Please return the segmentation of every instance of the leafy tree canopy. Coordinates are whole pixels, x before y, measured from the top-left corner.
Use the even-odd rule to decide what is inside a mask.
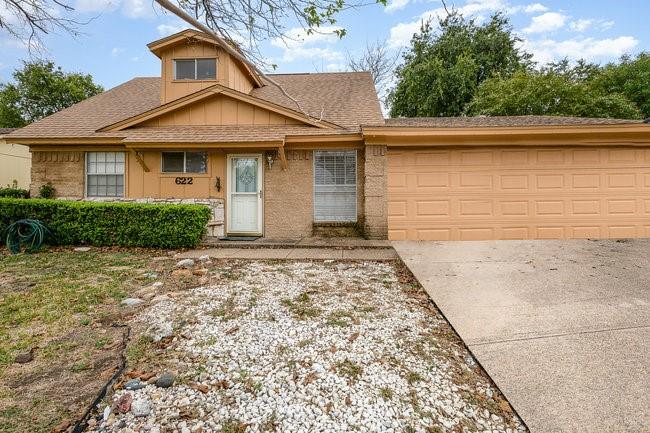
[[[439,21],[439,31],[435,32],[429,22],[422,25],[421,32],[413,36],[410,48],[403,56],[404,63],[396,69],[397,84],[389,95],[390,113],[392,117],[403,116],[409,117],[426,116],[457,116],[462,114],[465,106],[473,97],[478,86],[486,79],[493,76],[510,76],[518,70],[531,66],[530,55],[520,51],[516,46],[519,39],[513,35],[512,28],[507,18],[502,14],[495,14],[484,25],[479,25],[473,20],[467,20],[456,11],[452,12]]]
[[[94,83],[91,76],[78,73],[67,73],[49,61],[37,61],[33,62],[23,62],[23,69],[18,69],[13,73],[14,83],[0,83],[0,127],[21,127],[68,107],[89,97],[103,92],[103,88]]]
[[[550,70],[529,72],[521,71],[508,78],[497,77],[486,80],[478,89],[476,95],[466,108],[466,114],[498,116],[511,115],[546,115],[592,117],[638,118],[642,115],[635,104],[619,93],[606,93],[592,87],[589,82],[581,80],[572,80],[570,74],[563,74]]]

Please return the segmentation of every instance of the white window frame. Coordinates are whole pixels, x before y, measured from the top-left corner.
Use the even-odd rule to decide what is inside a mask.
[[[217,58],[207,57],[198,57],[196,58],[183,58],[173,59],[173,70],[174,80],[183,81],[216,81],[218,74],[218,65]],[[215,78],[198,78],[198,60],[214,60],[215,64]],[[194,61],[194,78],[177,78],[177,61],[190,61],[190,60]]]
[[[126,189],[127,185],[126,181],[127,163],[128,165],[126,152],[118,151],[88,151],[84,153],[84,197],[89,198],[122,198],[126,196]],[[91,153],[113,153],[117,154],[120,153],[124,155],[123,170],[121,174],[123,178],[123,186],[122,195],[110,196],[88,195],[88,177],[91,176],[114,175],[118,175],[121,173],[110,174],[106,174],[88,173],[88,155]]]
[[[358,222],[358,154],[357,150],[343,149],[332,149],[330,150],[314,150],[312,155],[313,163],[312,165],[313,169],[313,218],[315,223],[354,223]],[[316,157],[317,153],[330,153],[328,152],[337,153],[343,152],[346,153],[354,153],[355,174],[354,195],[355,196],[354,203],[354,217],[351,219],[321,219],[317,218],[316,205],[317,186],[316,181]]]
[[[177,173],[188,174],[186,173],[203,175],[208,173],[209,157],[208,152],[202,151],[161,151],[160,166],[160,170],[161,174],[173,174]],[[192,153],[204,153],[206,156],[206,170],[203,172],[187,172],[187,152]],[[164,153],[183,153],[183,171],[164,171],[164,167],[163,156]]]

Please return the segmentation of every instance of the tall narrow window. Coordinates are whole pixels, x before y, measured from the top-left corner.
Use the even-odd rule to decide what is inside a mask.
[[[125,156],[124,152],[87,152],[86,157],[86,195],[89,197],[124,197],[124,184]]]
[[[314,151],[314,218],[316,222],[353,222],[357,220],[356,159],[356,151]]]
[[[216,58],[208,58],[206,59],[180,59],[174,60],[174,80],[216,80]]]

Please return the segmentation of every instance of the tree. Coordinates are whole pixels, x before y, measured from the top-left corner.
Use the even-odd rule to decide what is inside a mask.
[[[69,1],[61,0],[0,0],[0,29],[4,29],[10,35],[22,42],[31,49],[39,46],[43,35],[58,30],[77,35],[77,27],[82,23],[73,18],[71,14],[74,10]]]
[[[410,48],[403,56],[404,63],[397,68],[396,73],[397,83],[388,96],[391,117],[404,116],[408,117],[427,116],[457,116],[463,113],[465,105],[472,99],[478,86],[486,79],[496,75],[509,77],[518,70],[531,67],[530,55],[520,51],[516,46],[519,40],[513,33],[508,18],[500,13],[494,14],[486,24],[479,25],[473,20],[467,20],[456,11],[452,11],[444,18],[439,21],[439,31],[435,32],[430,22],[423,23],[421,31],[413,36]]]
[[[38,61],[34,62],[23,62],[23,67],[13,73],[14,83],[0,83],[0,127],[21,127],[68,107],[89,97],[102,92],[104,88],[94,83],[91,76],[78,73],[66,73],[60,67],[56,67],[53,62],[45,61]]]
[[[503,116],[508,115],[543,115],[638,119],[642,115],[635,104],[620,93],[606,93],[592,86],[589,79],[581,79],[573,80],[576,71],[564,71],[550,68],[542,71],[520,71],[510,78],[496,77],[488,79],[479,86],[476,96],[467,107],[466,114],[475,115]]]
[[[269,63],[260,49],[262,43],[269,40],[280,41],[288,45],[290,41],[300,39],[315,33],[334,34],[341,38],[347,33],[346,29],[338,25],[338,14],[346,10],[355,9],[372,4],[386,5],[387,0],[276,0],[271,2],[267,0],[231,0],[226,2],[218,0],[154,0],[158,5],[200,29],[216,35],[227,42],[259,66],[276,66]],[[205,25],[207,29],[201,28],[197,23]],[[297,32],[291,31],[296,28],[302,30]]]
[[[348,53],[348,69],[356,72],[367,71],[371,73],[378,94],[381,101],[385,103],[386,92],[391,79],[393,71],[399,57],[399,52],[391,52],[388,47],[386,41],[377,41],[374,43],[367,43],[363,52],[360,57],[354,58]]]
[[[600,72],[593,80],[593,87],[598,89],[604,93],[617,93],[625,95],[628,99],[636,104],[645,118],[650,118],[650,53],[644,51],[635,58],[628,56],[623,56],[618,64],[611,63],[602,68]]]

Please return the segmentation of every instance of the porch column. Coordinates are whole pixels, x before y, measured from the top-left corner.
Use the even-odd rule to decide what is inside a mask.
[[[364,201],[365,205],[364,234],[367,239],[387,239],[388,233],[388,224],[387,220],[388,210],[387,179],[388,170],[387,149],[386,145],[367,145],[365,148],[365,182]]]

